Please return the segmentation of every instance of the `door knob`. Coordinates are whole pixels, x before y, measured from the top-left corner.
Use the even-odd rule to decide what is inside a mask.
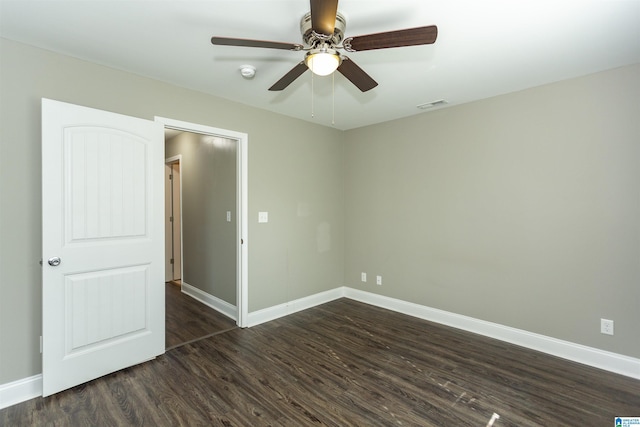
[[[62,260],[58,257],[53,257],[48,259],[48,264],[51,266],[55,266],[53,267],[60,265],[61,261]]]

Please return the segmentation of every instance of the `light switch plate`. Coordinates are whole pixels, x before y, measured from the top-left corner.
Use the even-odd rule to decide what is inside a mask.
[[[267,223],[268,221],[268,212],[259,212],[258,218],[258,222],[261,223]]]

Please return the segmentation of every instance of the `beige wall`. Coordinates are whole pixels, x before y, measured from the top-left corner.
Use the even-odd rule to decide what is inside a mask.
[[[165,158],[181,154],[181,158],[183,258],[182,263],[183,274],[182,281],[227,302],[232,305],[236,305],[236,262],[237,244],[236,231],[237,223],[236,200],[236,171],[237,141],[187,132],[183,132],[165,142]],[[227,222],[226,217],[227,210],[231,213],[231,221]]]
[[[345,285],[452,312],[630,356],[640,357],[638,330],[640,323],[640,80],[640,66],[636,65],[347,132],[346,157],[346,249]],[[615,320],[615,336],[600,335],[600,317]],[[371,275],[383,275],[383,286],[376,286]],[[359,280],[362,271],[370,273],[367,285]]]
[[[41,269],[38,263],[41,257],[41,198],[40,99],[44,97],[152,120],[155,115],[248,134],[249,201],[249,312],[265,308],[342,285],[344,256],[343,132],[267,112],[149,79],[27,46],[0,38],[0,194],[3,200],[0,209],[0,384],[41,373],[39,338],[41,331]],[[330,226],[331,247],[318,248],[318,229],[325,229],[324,223]],[[269,211],[270,223],[257,224],[258,211]],[[309,208],[301,215],[299,208],[302,204]]]
[[[343,133],[336,130],[273,114],[138,76],[0,39],[0,278],[0,384],[40,373],[41,271],[40,97],[46,97],[152,120],[155,115],[247,133],[249,137],[249,312],[345,285],[622,354],[640,358],[636,329],[640,321],[640,190],[639,66],[624,68]],[[615,337],[599,334],[599,317],[615,319]],[[257,224],[257,211],[269,211],[269,224]],[[359,280],[361,271],[369,272],[370,282],[363,286]],[[377,287],[370,278],[382,274],[384,285]]]

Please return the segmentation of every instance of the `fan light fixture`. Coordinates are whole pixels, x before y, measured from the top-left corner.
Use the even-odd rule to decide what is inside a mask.
[[[309,69],[315,74],[322,76],[333,75],[336,70],[363,92],[369,91],[379,84],[352,60],[338,51],[343,50],[350,53],[373,50],[433,44],[437,40],[438,28],[434,25],[410,28],[345,38],[346,19],[338,10],[338,0],[309,0],[310,11],[303,16],[300,22],[300,29],[303,44],[214,36],[210,38],[213,45],[276,49],[298,52],[302,51],[306,52],[304,60],[299,62],[270,87],[268,91],[282,91]]]
[[[338,68],[341,63],[341,59],[338,53],[332,49],[322,48],[324,49],[313,49],[305,56],[305,63],[310,70],[315,74],[321,76],[326,76],[331,74]]]

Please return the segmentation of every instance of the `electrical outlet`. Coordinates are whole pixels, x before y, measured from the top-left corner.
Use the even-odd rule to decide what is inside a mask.
[[[601,333],[604,334],[610,335],[614,335],[614,321],[612,320],[605,319],[601,319]]]
[[[362,272],[361,275],[361,280],[362,282],[366,282],[367,280],[367,276],[366,272]]]
[[[382,276],[378,275],[377,277],[376,275],[376,284],[378,285],[382,285]]]

